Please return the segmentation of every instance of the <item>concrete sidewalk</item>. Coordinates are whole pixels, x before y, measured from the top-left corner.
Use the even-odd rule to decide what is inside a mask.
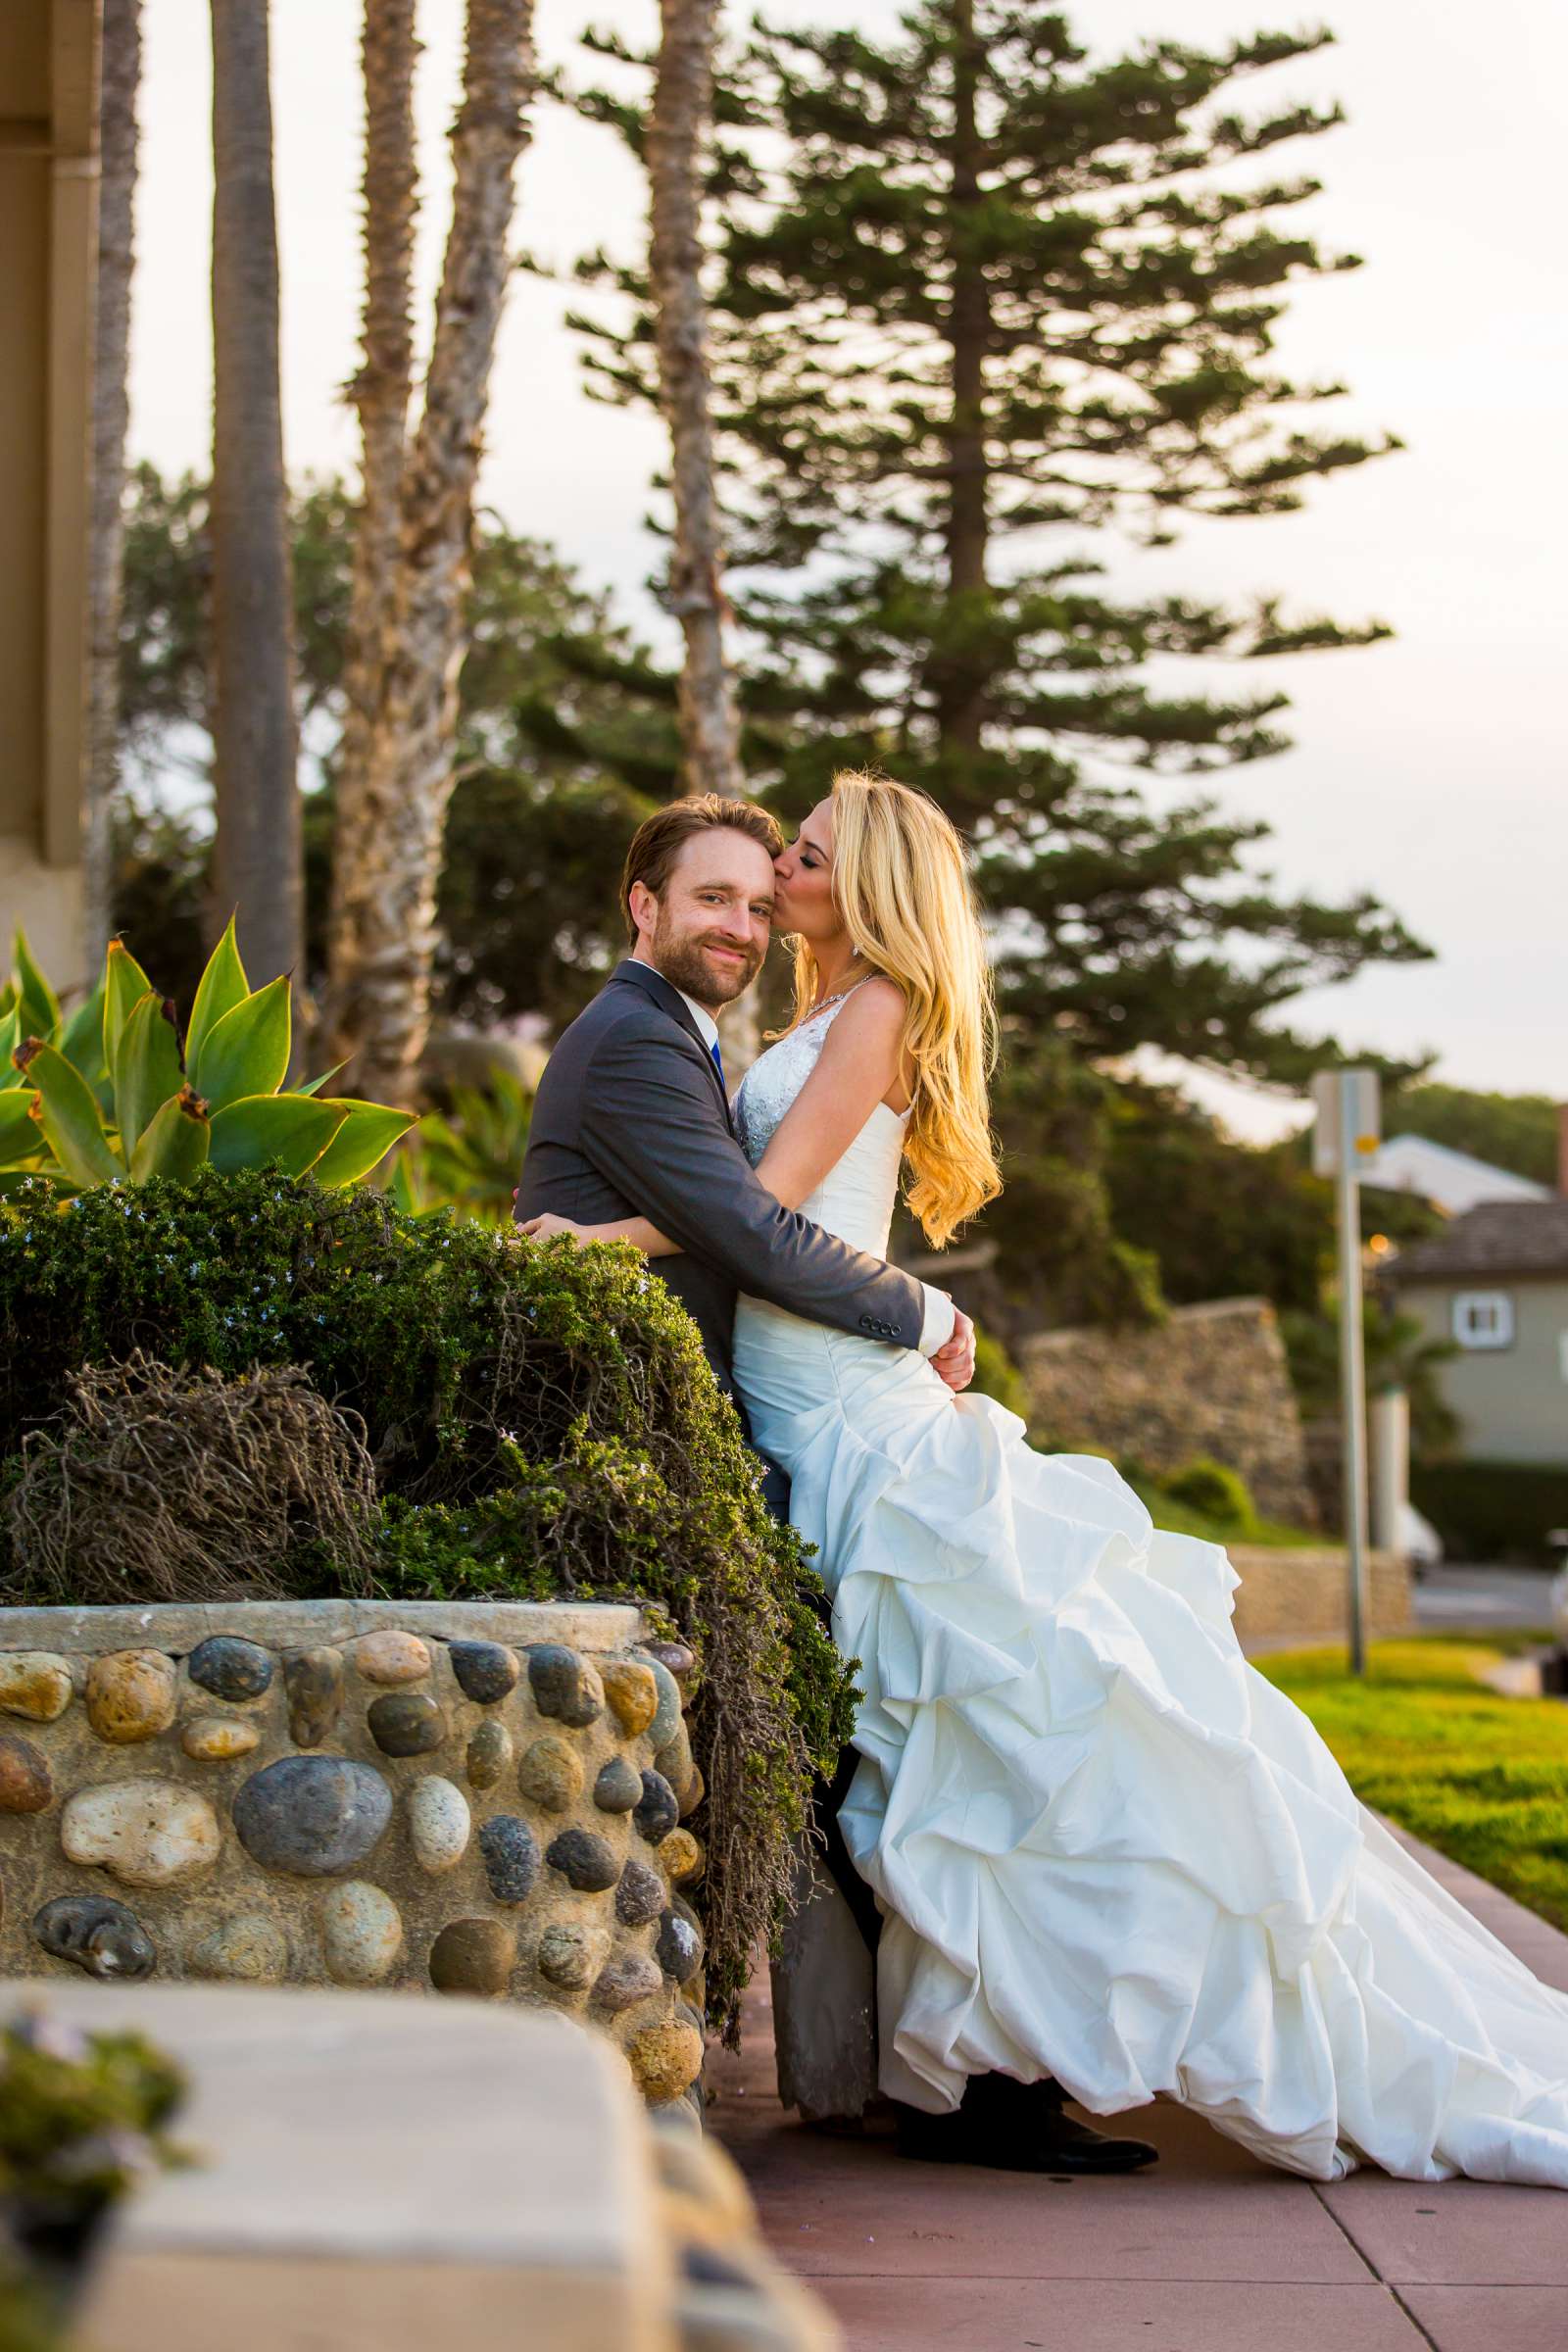
[[[841,2320],[849,2352],[923,2352],[939,2345],[976,2352],[1549,2352],[1568,2343],[1568,2193],[1458,2182],[1427,2187],[1366,2173],[1327,2188],[1268,2170],[1199,2121],[1161,2104],[1125,2122],[1162,2149],[1158,2168],[1124,2180],[1055,2180],[903,2163],[885,2138],[838,2139],[803,2131],[776,2101],[765,1977],[750,1996],[745,2051],[712,2055],[710,2123],[746,2170],[774,2252],[822,2295]],[[1544,1980],[1568,1992],[1568,1938],[1411,1838],[1402,1842]]]

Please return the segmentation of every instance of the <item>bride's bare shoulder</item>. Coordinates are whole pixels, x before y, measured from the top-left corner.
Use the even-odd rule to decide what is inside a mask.
[[[845,1002],[838,1027],[850,1022],[862,1034],[896,1038],[901,1034],[906,1010],[905,994],[893,980],[875,972],[850,992]]]
[[[819,1065],[835,1092],[848,1087],[850,1099],[862,1095],[866,1102],[883,1100],[902,1113],[908,1099],[910,1072],[903,1066],[902,1045],[906,1009],[904,994],[893,980],[874,973],[847,995],[828,1032]]]

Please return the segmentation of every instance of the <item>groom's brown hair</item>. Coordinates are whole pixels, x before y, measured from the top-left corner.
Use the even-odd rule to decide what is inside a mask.
[[[657,897],[661,895],[684,844],[701,831],[723,828],[734,829],[760,844],[771,859],[779,856],[784,846],[782,831],[770,812],[754,803],[710,793],[681,798],[656,812],[638,828],[628,851],[621,881],[621,904],[629,942],[635,947],[638,935],[629,905],[632,887],[640,882]]]

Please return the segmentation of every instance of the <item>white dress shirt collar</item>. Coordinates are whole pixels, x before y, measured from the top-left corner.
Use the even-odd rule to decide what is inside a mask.
[[[719,1034],[716,1022],[710,1010],[683,991],[677,990],[694,1017],[706,1045],[710,1053],[718,1040]]]

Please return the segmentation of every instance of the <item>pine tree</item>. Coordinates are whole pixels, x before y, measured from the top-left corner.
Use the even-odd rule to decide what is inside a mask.
[[[1137,776],[1200,777],[1284,750],[1282,693],[1172,693],[1150,675],[1174,658],[1243,660],[1368,645],[1387,627],[1112,590],[1095,537],[1164,545],[1183,515],[1266,516],[1298,508],[1306,486],[1398,446],[1313,426],[1310,414],[1345,388],[1288,382],[1270,357],[1292,281],[1358,266],[1281,224],[1319,183],[1246,169],[1278,146],[1327,132],[1340,116],[1303,105],[1245,116],[1234,86],[1321,47],[1327,34],[1261,34],[1210,53],[1163,40],[1117,60],[1091,58],[1058,16],[995,0],[921,0],[885,44],[855,31],[763,29],[728,75],[720,118],[734,126],[715,175],[727,204],[712,312],[719,422],[730,472],[732,564],[751,576],[735,599],[754,653],[742,686],[748,770],[797,811],[820,794],[834,765],[877,762],[933,792],[971,837],[997,929],[1004,1008],[1014,1023],[1054,1025],[1091,1058],[1150,1044],[1284,1078],[1300,1074],[1307,1052],[1270,1017],[1298,992],[1425,951],[1369,896],[1338,906],[1275,895],[1247,868],[1265,827],[1227,816],[1201,792],[1166,806],[1137,788]],[[632,333],[602,336],[592,363],[603,386],[627,399],[650,391],[646,311]],[[637,110],[600,98],[589,105],[639,138]],[[584,273],[637,296],[636,277],[593,261]]]

